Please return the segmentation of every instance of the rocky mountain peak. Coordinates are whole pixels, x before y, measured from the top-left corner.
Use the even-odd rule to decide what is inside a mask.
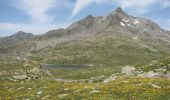
[[[121,18],[125,17],[129,17],[129,15],[123,11],[121,7],[119,7],[117,8],[108,14],[107,16],[111,17],[115,16]]]
[[[115,11],[115,12],[120,13],[124,12],[123,11],[121,7],[118,7]]]
[[[34,35],[31,33],[26,33],[22,31],[18,31],[18,32],[10,36],[13,37],[24,37],[22,36],[32,37]]]
[[[83,19],[82,22],[85,23],[90,22],[96,17],[91,16],[93,15],[89,15]]]
[[[86,19],[93,18],[93,16],[92,15],[88,15],[86,18]]]
[[[10,36],[5,37],[0,39],[0,47],[6,46],[5,47],[9,46],[14,45],[17,43],[21,42],[22,41],[28,40],[33,38],[35,36],[31,33],[26,33],[22,31],[18,31],[18,32]]]
[[[25,32],[21,31],[19,31],[15,34],[25,34]]]

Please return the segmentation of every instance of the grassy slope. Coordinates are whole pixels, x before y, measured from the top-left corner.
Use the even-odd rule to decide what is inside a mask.
[[[39,62],[62,64],[93,64],[97,66],[98,65],[112,66],[117,65],[130,65],[145,64],[152,60],[157,59],[166,55],[169,53],[169,45],[165,45],[162,41],[154,40],[150,40],[150,38],[146,38],[138,40],[132,40],[132,36],[127,34],[127,35],[120,33],[115,33],[111,31],[111,32],[100,33],[100,34],[90,37],[86,38],[82,38],[75,40],[73,40],[66,42],[58,44],[55,48],[50,47],[46,48],[36,51],[34,51],[32,58],[34,60],[41,61]],[[140,44],[143,44],[158,50],[158,52],[155,52],[147,48],[142,48]]]
[[[161,69],[159,68],[166,69],[166,71],[170,71],[170,57],[164,57],[166,58],[162,58],[158,60],[150,62],[150,63],[146,65],[141,67],[140,65],[140,69],[144,70],[145,71],[154,71],[156,69]]]

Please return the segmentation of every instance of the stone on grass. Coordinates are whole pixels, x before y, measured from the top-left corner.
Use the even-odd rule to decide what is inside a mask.
[[[108,83],[112,81],[116,80],[116,76],[114,75],[115,76],[111,76],[106,79],[102,82],[107,83]]]
[[[14,79],[18,80],[22,80],[27,79],[27,75],[16,75],[18,76],[13,76]]]
[[[60,98],[64,98],[70,95],[68,94],[59,94],[58,97]]]
[[[39,74],[40,73],[40,69],[36,67],[35,67],[31,70],[29,71],[35,74]]]
[[[37,92],[37,95],[39,95],[43,93],[44,92],[41,91]]]
[[[92,94],[101,93],[101,91],[97,90],[93,90],[89,93]]]

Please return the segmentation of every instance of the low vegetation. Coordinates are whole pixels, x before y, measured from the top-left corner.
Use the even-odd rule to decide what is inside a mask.
[[[110,82],[105,84],[100,82],[94,83],[65,83],[46,80],[42,80],[27,82],[12,82],[14,83],[6,82],[0,82],[0,97],[2,100],[17,99],[23,99],[27,100],[38,99],[45,99],[43,100],[50,99],[56,99],[71,100],[69,99],[77,100],[84,99],[97,100],[101,99],[102,100],[113,100],[111,99],[118,100],[122,99],[125,100],[168,100],[170,97],[170,81],[165,79],[155,78],[156,79],[138,78],[123,78],[118,80]]]

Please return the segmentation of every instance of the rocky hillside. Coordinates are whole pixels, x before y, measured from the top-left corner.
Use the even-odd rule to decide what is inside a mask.
[[[6,37],[0,38],[0,46],[1,48],[9,46],[12,46],[19,42],[29,40],[33,38],[34,36],[34,35],[30,33],[27,33],[20,31],[10,36]]]
[[[44,36],[49,38],[54,36],[57,37],[68,35],[77,34],[93,34],[102,32],[108,29],[108,28],[116,26],[121,27],[121,29],[124,33],[125,34],[130,31],[134,36],[141,35],[145,33],[150,36],[154,37],[170,39],[170,32],[167,31],[158,26],[157,24],[149,20],[143,18],[135,17],[131,16],[124,12],[123,12],[121,8],[117,8],[117,9],[111,12],[105,16],[94,17],[91,15],[89,15],[85,18],[79,21],[72,24],[68,27],[65,29],[52,30],[46,33]]]
[[[44,35],[40,36],[41,38],[36,44],[36,50],[33,50],[33,55],[35,55],[30,58],[32,59],[47,63],[72,64],[94,64],[113,65],[117,64],[121,65],[132,64],[140,64],[157,59],[164,56],[168,54],[169,56],[170,46],[170,37],[169,32],[161,28],[155,23],[149,20],[141,18],[131,16],[123,12],[121,8],[117,8],[117,9],[111,12],[105,16],[94,17],[90,15],[83,19],[70,25],[70,26],[65,29],[54,30],[50,31]]]

